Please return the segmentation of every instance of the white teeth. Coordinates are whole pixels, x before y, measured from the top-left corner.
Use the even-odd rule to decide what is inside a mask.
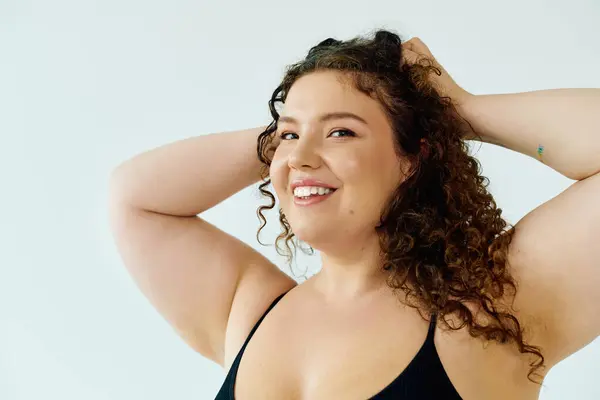
[[[298,187],[294,189],[294,196],[299,197],[308,197],[312,195],[324,195],[332,192],[333,190],[328,188],[320,187],[313,187],[307,186],[305,187]]]

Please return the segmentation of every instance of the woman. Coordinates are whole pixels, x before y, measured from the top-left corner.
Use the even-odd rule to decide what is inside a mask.
[[[600,122],[600,92],[596,89],[551,90],[503,95],[472,95],[457,85],[418,38],[402,43],[397,34],[380,30],[371,38],[358,38],[345,42],[329,39],[312,48],[305,59],[291,67],[269,102],[274,122],[266,127],[189,138],[141,154],[117,167],[111,181],[111,225],[124,263],[145,295],[193,349],[224,367],[229,373],[216,399],[538,399],[541,381],[550,368],[600,335],[600,248],[596,242],[600,232]],[[275,207],[275,198],[266,188],[271,183],[280,204],[281,239],[288,247],[298,239],[321,252],[322,270],[299,285],[257,251],[197,216],[247,186],[262,179],[260,189],[272,202],[258,209],[264,227],[263,210]],[[464,140],[492,142],[536,159],[577,182],[508,229]],[[286,105],[280,115],[275,107],[278,101]]]

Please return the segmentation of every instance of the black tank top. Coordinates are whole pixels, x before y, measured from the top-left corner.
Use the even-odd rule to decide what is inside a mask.
[[[411,400],[431,400],[435,399],[452,400],[462,400],[446,373],[440,360],[433,341],[436,323],[436,317],[434,313],[431,320],[426,340],[407,368],[403,371],[387,386],[368,400],[390,400],[394,399]],[[236,357],[215,400],[234,400],[234,385],[241,358],[248,343],[260,324],[268,313],[287,292],[277,297],[254,326]]]

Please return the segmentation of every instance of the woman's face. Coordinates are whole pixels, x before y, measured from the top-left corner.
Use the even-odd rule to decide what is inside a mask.
[[[354,240],[348,244],[349,239],[361,239],[374,234],[383,208],[391,193],[402,181],[401,167],[406,171],[407,161],[399,159],[395,152],[391,128],[381,107],[377,101],[338,81],[339,71],[318,71],[302,77],[293,84],[282,110],[276,135],[281,137],[281,141],[274,155],[270,169],[272,183],[282,208],[296,236],[318,250],[339,249],[359,242]],[[312,178],[317,179],[337,189],[318,203],[302,207],[295,202],[294,192],[290,186],[295,179]],[[353,113],[365,122],[348,117],[322,118],[331,113]]]

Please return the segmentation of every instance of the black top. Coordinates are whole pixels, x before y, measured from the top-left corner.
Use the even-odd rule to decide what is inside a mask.
[[[401,373],[387,386],[368,400],[389,400],[394,399],[411,400],[415,399],[422,400],[436,399],[451,400],[462,400],[446,373],[440,360],[434,344],[434,337],[436,322],[436,315],[434,314],[431,319],[427,337],[421,348],[405,370]],[[242,355],[251,338],[262,321],[268,313],[287,292],[277,297],[254,326],[236,357],[215,400],[234,400],[234,385]]]

